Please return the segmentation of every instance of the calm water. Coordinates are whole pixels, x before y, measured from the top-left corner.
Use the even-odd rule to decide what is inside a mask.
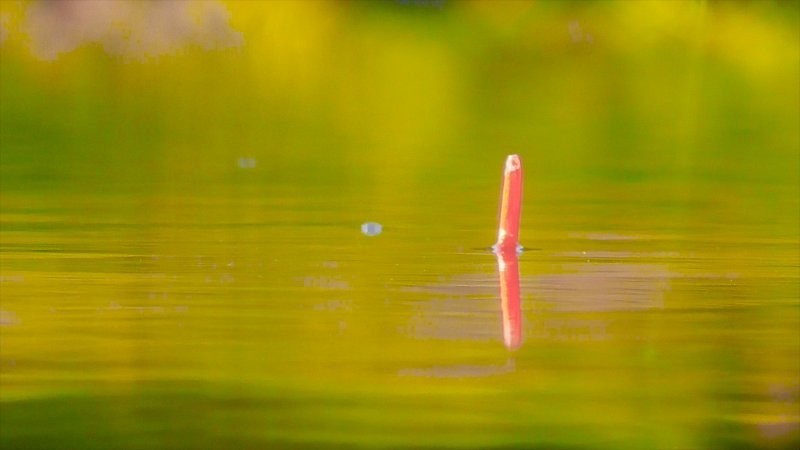
[[[522,345],[511,351],[504,344],[497,261],[487,249],[493,240],[502,158],[496,169],[480,177],[439,183],[388,180],[383,197],[361,186],[265,182],[258,166],[242,167],[229,160],[233,176],[203,186],[172,182],[167,194],[118,183],[93,191],[4,192],[2,198],[2,409],[0,435],[2,448],[235,448],[376,447],[706,448],[789,447],[798,443],[798,363],[800,319],[795,187],[697,179],[691,183],[595,181],[555,182],[527,178],[522,237],[527,250],[519,257]],[[782,214],[751,216],[740,205],[759,204],[765,194]],[[359,229],[366,220],[383,224],[382,234],[368,238]]]
[[[235,1],[0,1],[0,449],[61,450],[511,448],[621,450],[800,449],[800,15],[797,2],[638,1]],[[526,175],[521,234],[526,251],[516,260],[493,256],[502,167],[508,153],[520,153]]]

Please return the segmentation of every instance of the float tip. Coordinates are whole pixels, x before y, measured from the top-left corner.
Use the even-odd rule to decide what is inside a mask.
[[[505,172],[507,173],[515,171],[521,169],[521,162],[519,156],[516,154],[512,154],[507,157],[506,161]]]

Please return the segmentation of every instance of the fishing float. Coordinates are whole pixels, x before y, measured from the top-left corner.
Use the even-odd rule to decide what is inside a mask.
[[[522,195],[522,167],[519,155],[513,154],[507,157],[504,170],[497,243],[492,247],[497,258],[503,326],[503,338],[505,346],[510,350],[516,350],[521,344],[522,338],[520,288],[518,253],[522,248],[519,242],[519,235]]]
[[[520,248],[519,237],[522,196],[522,168],[521,161],[518,155],[512,154],[506,158],[503,181],[497,242],[492,249],[497,253],[518,252]]]

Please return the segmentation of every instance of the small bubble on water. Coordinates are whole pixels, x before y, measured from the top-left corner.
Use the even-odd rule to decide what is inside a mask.
[[[240,157],[237,162],[238,167],[242,169],[251,169],[256,167],[257,163],[256,159],[255,158],[247,157]]]
[[[376,222],[367,222],[361,225],[361,231],[364,235],[369,236],[375,236],[381,234],[382,230],[382,225]]]

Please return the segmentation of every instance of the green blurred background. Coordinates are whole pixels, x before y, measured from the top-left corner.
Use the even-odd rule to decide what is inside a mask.
[[[800,438],[798,391],[800,333],[800,7],[789,1],[351,1],[0,1],[0,414],[0,443],[5,448],[318,448],[344,447],[649,448],[792,448]],[[521,153],[526,175],[522,268],[526,343],[517,353],[504,350],[496,324],[494,259],[481,253],[493,241],[501,164],[508,153]],[[384,234],[369,240],[357,231],[367,219],[384,223]]]
[[[52,23],[30,18],[49,4],[3,1],[2,109],[3,181],[6,189],[35,189],[58,183],[74,168],[82,175],[77,187],[121,179],[159,189],[197,177],[217,177],[231,166],[217,161],[248,155],[260,159],[266,177],[301,179],[300,167],[312,177],[343,185],[367,179],[379,190],[384,183],[412,183],[438,175],[473,178],[502,154],[529,148],[536,156],[526,168],[532,176],[554,178],[670,178],[678,182],[712,169],[714,178],[736,177],[766,185],[798,183],[798,10],[795,2],[622,1],[618,2],[376,2],[250,1],[216,4],[224,13],[201,1],[173,7],[133,4],[129,19],[79,20],[113,7],[114,2],[52,4],[49,8],[77,9]],[[169,32],[169,21],[187,20],[186,32]],[[156,20],[148,15],[166,17],[150,31],[131,32]],[[109,27],[94,34],[69,27]],[[763,213],[777,215],[765,201]]]

